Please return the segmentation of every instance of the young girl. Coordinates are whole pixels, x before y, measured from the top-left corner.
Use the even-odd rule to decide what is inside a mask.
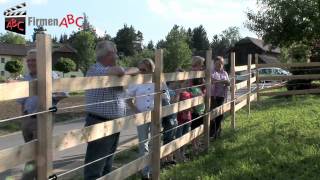
[[[211,76],[212,80],[211,99],[211,108],[215,108],[222,105],[227,97],[228,87],[230,85],[230,81],[227,73],[224,69],[224,61],[223,57],[219,56],[214,59],[214,71],[213,71]],[[221,130],[221,123],[223,120],[223,115],[220,115],[210,122],[210,137],[216,138],[220,136]]]

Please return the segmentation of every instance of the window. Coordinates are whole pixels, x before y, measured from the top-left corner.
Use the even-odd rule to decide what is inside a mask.
[[[5,58],[1,58],[1,63],[5,63]]]
[[[1,76],[5,76],[5,71],[1,71]]]

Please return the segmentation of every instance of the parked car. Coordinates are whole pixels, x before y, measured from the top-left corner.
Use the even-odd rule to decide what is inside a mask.
[[[280,68],[274,67],[270,67],[266,68],[259,68],[258,71],[260,77],[263,76],[277,76],[281,75],[288,76],[293,75],[288,71]],[[272,80],[271,82],[273,82]]]

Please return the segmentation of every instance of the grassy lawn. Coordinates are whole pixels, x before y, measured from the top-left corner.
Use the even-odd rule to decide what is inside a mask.
[[[228,117],[224,124],[224,129],[221,138],[211,143],[210,152],[209,154],[201,156],[194,160],[162,171],[161,179],[266,179],[320,179],[320,96],[306,95],[306,96],[266,98],[258,105],[253,103],[251,114],[248,118],[246,107],[237,112],[237,131],[230,130],[230,120]]]

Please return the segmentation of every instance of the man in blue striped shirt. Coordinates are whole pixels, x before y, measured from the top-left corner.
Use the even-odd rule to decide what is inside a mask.
[[[87,114],[85,127],[122,117],[126,115],[126,111],[125,92],[123,87],[110,87],[106,88],[91,89],[86,91],[86,103],[89,104],[86,108]],[[110,172],[112,168],[113,155],[103,158],[113,153],[116,151],[120,133],[117,133],[110,135],[88,143],[85,161],[85,165],[102,157],[103,159],[89,165],[84,168],[84,180],[91,180],[96,179]],[[124,68],[116,65],[116,60],[118,59],[116,45],[110,41],[102,41],[97,44],[96,49],[97,62],[90,67],[87,73],[86,77],[95,76],[108,76],[113,75],[117,76],[130,75],[135,75],[139,73],[138,68]],[[112,101],[110,102],[104,102],[106,101]],[[93,103],[96,104],[89,105]]]

